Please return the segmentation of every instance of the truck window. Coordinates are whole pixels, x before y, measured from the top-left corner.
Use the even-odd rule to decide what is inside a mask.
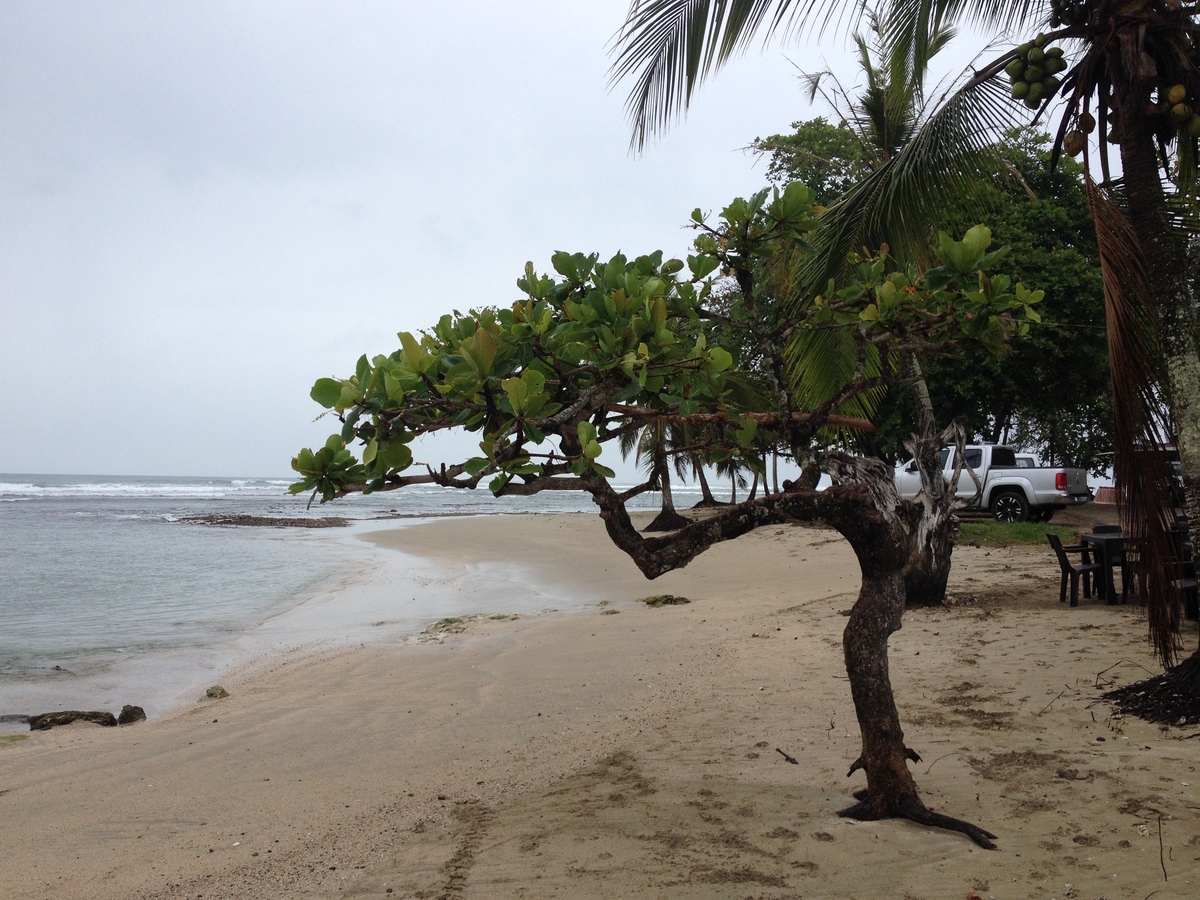
[[[1012,448],[1006,447],[996,446],[992,448],[992,458],[991,462],[993,467],[1017,467],[1015,453]]]
[[[965,450],[965,465],[974,470],[978,470],[982,466],[983,453],[982,448],[973,448]],[[995,458],[992,463],[995,464]]]

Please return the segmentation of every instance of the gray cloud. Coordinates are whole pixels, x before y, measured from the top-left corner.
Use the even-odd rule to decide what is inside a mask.
[[[622,89],[607,91],[607,44],[627,9],[626,0],[575,2],[104,3],[7,2],[0,5],[0,323],[0,471],[120,474],[280,474],[300,445],[320,441],[328,429],[306,394],[315,377],[349,373],[359,353],[389,352],[398,330],[419,330],[449,309],[510,302],[526,259],[544,269],[556,249],[681,253],[689,240],[683,225],[692,207],[714,208],[761,185],[762,171],[740,147],[807,114],[792,67],[781,51],[749,56],[704,89],[688,120],[636,159],[629,155]]]

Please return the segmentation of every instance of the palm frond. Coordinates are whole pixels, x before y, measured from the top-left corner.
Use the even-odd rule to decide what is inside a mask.
[[[1164,382],[1154,329],[1155,311],[1136,233],[1122,212],[1089,176],[1087,186],[1098,242],[1103,276],[1114,415],[1114,475],[1122,524],[1131,537],[1131,545],[1142,547],[1141,560],[1148,594],[1147,609],[1151,642],[1164,665],[1171,666],[1176,656],[1176,639],[1182,606],[1172,573],[1181,551],[1171,533],[1174,518],[1171,497],[1173,476],[1162,448],[1175,431],[1169,409],[1160,396]]]
[[[829,328],[816,330],[802,329],[797,332],[787,349],[794,401],[797,409],[816,410],[827,404],[847,386],[859,381],[871,381],[878,378],[890,361],[884,360],[874,346],[858,344],[853,328]],[[876,385],[868,389],[853,392],[830,409],[830,413],[872,420],[886,394],[886,387]],[[854,435],[845,429],[830,427],[819,432],[818,439],[825,445],[849,445]]]
[[[821,217],[821,226],[810,238],[815,249],[801,281],[809,297],[823,289],[827,281],[838,274],[850,254],[865,248],[873,250],[887,242],[899,258],[921,261],[929,243],[931,227],[953,196],[972,196],[971,183],[1003,169],[995,145],[1004,133],[1019,124],[1016,109],[999,79],[983,73],[947,98],[917,130],[898,154],[853,188]],[[986,71],[997,70],[1007,59],[1002,58]]]
[[[610,87],[631,76],[635,82],[626,104],[633,127],[631,146],[640,151],[652,133],[664,129],[685,111],[696,88],[733,57],[746,50],[759,35],[765,43],[782,30],[792,36],[804,32],[820,33],[830,22],[866,8],[866,0],[668,0],[632,0],[624,24],[613,40],[615,60],[610,71]]]

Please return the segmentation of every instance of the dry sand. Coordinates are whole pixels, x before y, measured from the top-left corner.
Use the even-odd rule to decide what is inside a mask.
[[[520,552],[529,577],[589,600],[587,611],[475,622],[442,640],[360,648],[333,656],[280,660],[225,682],[232,695],[121,730],[75,725],[0,743],[0,896],[8,898],[563,897],[780,898],[1195,898],[1200,891],[1200,733],[1114,719],[1100,691],[1156,672],[1138,610],[1087,602],[1077,610],[1058,605],[1058,571],[1047,548],[958,548],[949,608],[910,611],[891,643],[892,672],[908,744],[924,757],[912,768],[928,805],[996,832],[1000,851],[987,853],[962,836],[897,821],[858,823],[836,817],[863,779],[844,777],[859,740],[840,651],[840,634],[859,582],[851,553],[834,532],[776,526],[713,549],[687,569],[650,584],[609,544],[595,516],[529,516],[447,520],[376,536],[474,578],[465,558],[500,561]],[[637,599],[662,592],[686,596],[690,605],[649,609]]]

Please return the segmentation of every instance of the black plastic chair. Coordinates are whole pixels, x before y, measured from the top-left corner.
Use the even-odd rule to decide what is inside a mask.
[[[1172,585],[1182,602],[1186,619],[1193,621],[1200,620],[1200,599],[1197,586],[1196,567],[1192,559],[1192,544],[1188,542],[1182,546],[1182,558],[1171,565],[1169,573]],[[1146,566],[1142,559],[1142,545],[1134,542],[1127,556],[1130,575],[1128,583],[1124,585],[1124,597],[1132,590],[1136,591],[1141,604],[1145,606],[1147,589],[1146,584],[1147,579]]]
[[[1081,577],[1083,581],[1083,592],[1086,599],[1092,596],[1092,583],[1102,568],[1100,563],[1091,561],[1087,546],[1064,546],[1058,535],[1053,533],[1047,533],[1048,540],[1058,559],[1061,568],[1060,603],[1065,602],[1068,582],[1070,580],[1071,594],[1070,606],[1074,607],[1078,606],[1079,585]],[[1082,554],[1080,563],[1073,563],[1067,554],[1076,552]]]

